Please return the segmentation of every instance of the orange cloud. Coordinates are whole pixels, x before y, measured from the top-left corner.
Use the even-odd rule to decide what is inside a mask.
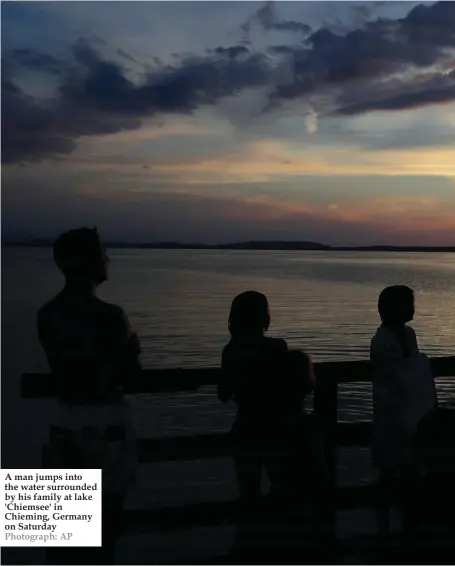
[[[329,147],[308,149],[294,143],[271,140],[262,140],[248,144],[232,154],[207,159],[179,161],[175,160],[152,165],[154,170],[165,173],[176,173],[187,178],[189,184],[194,177],[207,183],[240,182],[248,183],[274,180],[307,175],[431,175],[455,177],[455,148],[418,148],[411,150],[385,150],[367,151],[361,148]]]
[[[431,197],[400,197],[372,198],[359,205],[327,204],[306,203],[301,201],[283,200],[273,195],[257,195],[254,196],[225,197],[228,202],[233,200],[248,205],[243,212],[241,207],[235,209],[235,219],[242,220],[248,219],[274,223],[281,221],[294,220],[303,215],[327,221],[340,221],[355,224],[362,223],[384,229],[408,231],[412,232],[437,230],[444,231],[449,234],[455,232],[455,217],[449,205],[445,206],[438,199]],[[189,192],[192,196],[206,197],[207,193],[199,193]]]
[[[350,222],[365,222],[375,225],[395,229],[398,225],[401,229],[412,230],[430,230],[434,229],[451,231],[455,230],[455,216],[452,203],[445,203],[434,197],[406,197],[398,196],[392,197],[372,198],[361,205],[344,207],[340,204],[334,212],[335,217]]]

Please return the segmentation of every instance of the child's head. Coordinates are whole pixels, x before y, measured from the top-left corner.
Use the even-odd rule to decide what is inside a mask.
[[[413,319],[415,311],[414,293],[412,289],[403,285],[396,285],[385,288],[380,294],[378,302],[378,310],[383,323],[389,325],[405,324]]]
[[[247,291],[236,296],[232,303],[228,323],[228,327],[232,337],[247,334],[262,334],[269,329],[270,321],[270,308],[266,296],[256,291]]]
[[[67,280],[84,280],[92,284],[98,285],[108,279],[108,259],[105,250],[105,248],[100,239],[97,229],[81,228],[61,234],[54,245],[54,259],[57,265],[64,275]]]

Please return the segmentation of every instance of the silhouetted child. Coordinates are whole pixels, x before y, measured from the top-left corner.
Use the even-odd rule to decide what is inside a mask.
[[[49,559],[58,563],[113,563],[115,544],[120,530],[123,501],[126,490],[133,481],[136,461],[129,411],[123,397],[123,386],[137,377],[141,369],[138,359],[140,351],[137,335],[133,333],[127,318],[121,308],[103,301],[96,296],[97,287],[108,278],[108,257],[96,229],[81,228],[61,235],[54,246],[54,259],[65,278],[65,286],[59,294],[39,310],[37,319],[39,338],[56,379],[57,391],[57,411],[52,420],[48,467],[69,468],[101,468],[103,473],[103,548],[51,549]]]
[[[413,448],[413,441],[420,421],[436,404],[436,392],[428,358],[419,351],[415,332],[407,323],[413,319],[415,313],[414,294],[411,288],[404,286],[390,286],[381,292],[378,303],[378,308],[382,323],[371,342],[370,357],[373,364],[373,432],[372,443],[373,461],[379,469],[379,494],[380,508],[378,514],[378,529],[381,535],[388,534],[390,505],[393,499],[399,496],[404,506],[413,492],[417,472]]]
[[[255,501],[261,497],[262,466],[266,468],[271,484],[271,494],[284,495],[303,485],[306,492],[308,487],[305,478],[315,481],[324,477],[325,469],[323,455],[313,427],[313,420],[303,412],[304,396],[313,390],[314,379],[311,361],[306,354],[296,351],[289,351],[285,340],[265,337],[271,320],[267,297],[253,290],[237,295],[232,304],[228,323],[231,339],[222,352],[223,377],[218,388],[219,399],[224,403],[233,399],[237,405],[237,415],[232,431],[237,445],[244,453],[235,458],[240,497],[245,501]]]

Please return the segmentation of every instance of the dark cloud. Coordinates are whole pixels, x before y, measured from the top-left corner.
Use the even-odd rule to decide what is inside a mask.
[[[153,69],[145,67],[143,75],[133,79],[121,63],[129,57],[117,51],[121,61],[107,61],[92,45],[82,41],[72,49],[72,60],[64,62],[29,49],[17,50],[4,54],[2,72],[2,162],[7,163],[25,163],[72,152],[79,137],[139,128],[145,117],[174,113],[190,113],[202,106],[215,104],[224,97],[236,95],[249,88],[267,87],[270,93],[271,107],[284,101],[330,93],[334,111],[343,114],[361,113],[375,108],[398,109],[416,106],[420,104],[445,102],[453,99],[453,75],[434,79],[429,84],[416,87],[411,81],[397,84],[397,88],[382,93],[380,86],[389,75],[408,69],[422,69],[443,61],[449,50],[455,48],[455,2],[440,2],[429,6],[416,6],[406,17],[399,20],[380,19],[366,23],[360,28],[340,35],[325,28],[316,31],[305,42],[295,46],[274,46],[268,54],[254,52],[243,45],[219,47],[202,55],[178,55],[172,65],[157,64]],[[58,84],[54,97],[47,101],[37,100],[21,90],[15,81],[16,72],[23,66],[58,76]],[[253,17],[265,28],[304,32],[305,24],[281,21],[276,16],[273,4],[267,3]]]
[[[417,86],[413,87],[406,85],[397,88],[395,93],[391,95],[383,97],[373,96],[366,100],[342,107],[337,109],[336,113],[343,115],[352,115],[381,110],[385,110],[389,111],[415,108],[428,105],[446,103],[455,101],[455,70],[444,75],[433,77],[425,81],[420,82]]]
[[[9,53],[10,60],[14,61],[15,65],[20,66],[27,67],[35,70],[48,72],[53,74],[60,75],[64,66],[64,62],[55,58],[48,54],[35,52],[31,49],[15,49]]]
[[[266,4],[259,9],[256,13],[243,24],[242,29],[245,32],[249,32],[252,25],[257,22],[260,25],[266,30],[288,31],[295,32],[300,32],[304,34],[309,34],[312,30],[310,26],[303,22],[280,20],[276,12],[275,6],[275,2],[266,2]]]
[[[277,101],[284,99],[292,99],[313,93],[322,88],[335,86],[342,87],[348,83],[374,80],[412,67],[421,68],[428,67],[436,63],[443,57],[445,50],[455,48],[455,2],[440,2],[429,6],[418,5],[406,17],[399,20],[389,20],[381,19],[368,23],[363,27],[341,35],[324,28],[311,35],[307,42],[308,48],[295,52],[292,59],[292,80],[278,87],[272,97]]]
[[[109,114],[87,104],[83,100],[77,101],[73,100],[65,93],[74,78],[72,75],[67,76],[58,93],[53,99],[46,101],[39,101],[21,90],[11,79],[8,72],[3,67],[2,72],[2,163],[24,163],[42,160],[47,157],[69,154],[76,148],[76,139],[81,136],[97,133],[111,133],[125,129],[138,128],[141,123],[139,119],[118,114]]]
[[[72,152],[76,146],[72,138],[66,135],[62,135],[54,126],[55,122],[55,116],[52,109],[41,106],[31,97],[22,92],[6,75],[3,68],[2,85],[2,162],[11,163],[24,161],[38,161],[50,155],[67,154]]]
[[[121,49],[117,49],[117,54],[124,59],[134,63],[138,63],[139,62],[130,55],[123,50]]]
[[[455,47],[455,3],[451,1],[442,1],[431,5],[418,5],[403,19],[400,22],[408,40],[415,45],[420,45],[427,48],[431,46],[438,47]]]
[[[249,53],[249,51],[246,47],[242,45],[232,46],[227,48],[223,47],[217,47],[214,51],[217,55],[226,56],[234,59],[240,56],[245,55]]]
[[[6,57],[2,78],[3,115],[2,128],[3,149],[2,158],[3,163],[27,162],[39,160],[47,156],[69,153],[74,149],[77,137],[139,128],[144,117],[164,113],[190,113],[202,105],[214,104],[223,96],[234,95],[246,88],[267,84],[270,70],[266,59],[263,55],[251,54],[243,47],[221,48],[206,56],[185,56],[174,66],[161,66],[158,70],[148,73],[142,82],[136,82],[126,77],[125,70],[119,63],[104,60],[92,46],[82,42],[73,48],[74,61],[70,67],[67,63],[54,98],[45,105],[36,101],[18,88],[6,70],[14,67],[16,57]]]
[[[301,46],[289,45],[275,45],[268,48],[268,52],[272,54],[279,55],[292,55],[297,51],[301,49]]]
[[[322,27],[328,28],[335,33],[343,35],[350,31],[364,26],[369,21],[377,17],[378,9],[389,4],[390,7],[390,2],[369,2],[365,4],[361,2],[356,1],[352,2],[347,2],[346,8],[343,12],[347,15],[343,18],[337,15],[337,11],[333,9],[333,4],[326,2],[327,10],[326,24]]]

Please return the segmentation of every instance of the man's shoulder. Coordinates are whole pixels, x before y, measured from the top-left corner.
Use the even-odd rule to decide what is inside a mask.
[[[114,322],[128,322],[125,313],[121,307],[115,304],[107,302],[94,296],[84,300],[83,304],[75,303],[69,298],[60,293],[56,296],[44,304],[37,312],[38,321],[44,322],[54,316],[76,309],[85,311],[86,314],[90,313],[95,317],[102,318]]]
[[[124,311],[119,305],[107,302],[102,300],[97,297],[94,297],[94,307],[100,311],[117,318],[122,318],[126,316]]]
[[[95,296],[93,301],[88,309],[104,328],[115,333],[127,331],[129,328],[129,322],[124,310],[118,305],[104,301],[96,297]]]

